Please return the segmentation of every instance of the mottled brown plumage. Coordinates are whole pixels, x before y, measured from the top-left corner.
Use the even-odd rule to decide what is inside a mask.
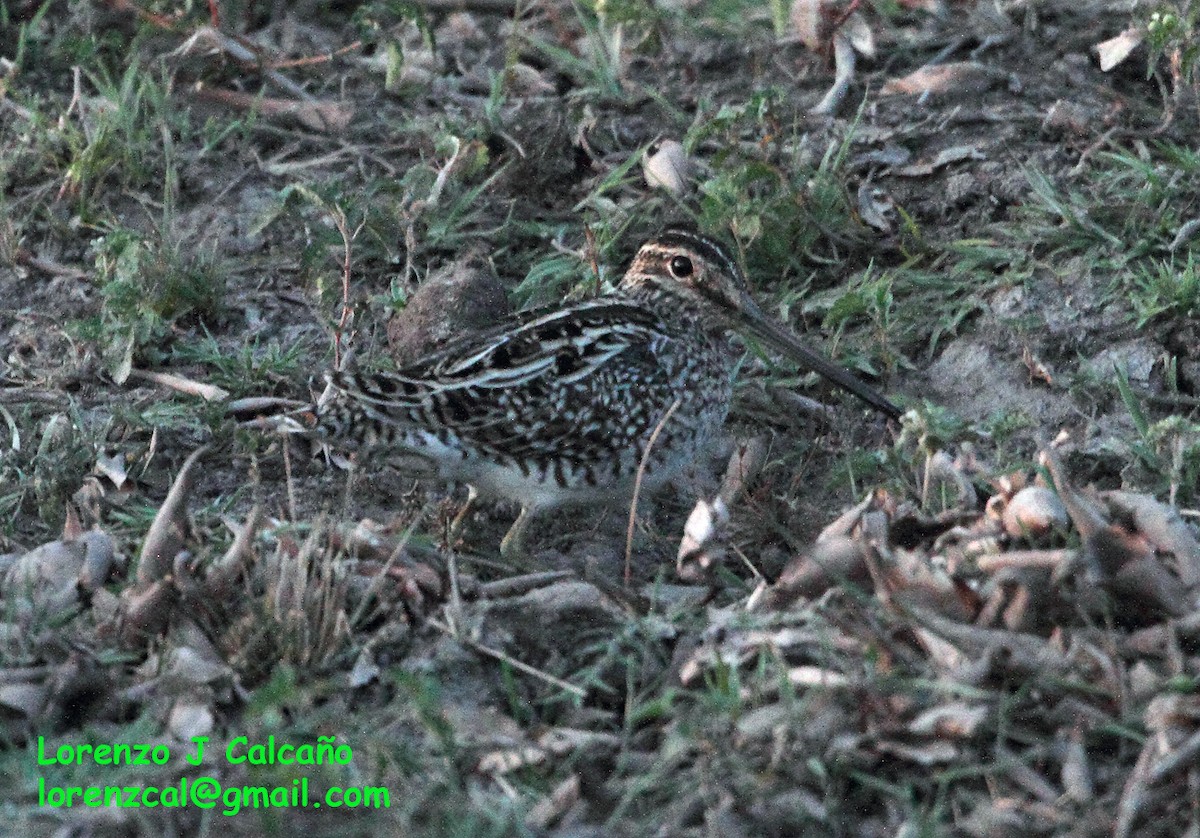
[[[406,469],[447,481],[462,481],[483,492],[520,501],[523,512],[501,546],[506,555],[519,551],[522,530],[534,513],[565,504],[585,503],[629,494],[650,435],[675,405],[648,456],[644,480],[648,489],[665,482],[687,465],[721,427],[729,408],[735,355],[725,333],[736,328],[814,370],[894,419],[901,411],[866,384],[801,344],[789,331],[765,317],[751,299],[739,267],[716,242],[688,230],[671,229],[643,245],[615,293],[600,298],[514,316],[494,328],[459,339],[393,373],[334,372],[330,377],[334,396],[319,408],[318,435],[342,447],[388,450],[402,460]]]

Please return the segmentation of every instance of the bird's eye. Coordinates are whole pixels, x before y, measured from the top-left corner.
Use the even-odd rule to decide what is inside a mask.
[[[674,256],[669,263],[669,269],[672,275],[677,279],[681,279],[692,275],[694,268],[691,259],[685,256]]]

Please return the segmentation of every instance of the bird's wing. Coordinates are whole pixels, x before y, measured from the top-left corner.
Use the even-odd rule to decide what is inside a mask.
[[[672,339],[659,319],[642,308],[618,299],[602,298],[560,309],[537,313],[461,339],[395,372],[342,371],[330,375],[338,396],[322,416],[325,436],[359,438],[353,424],[364,421],[386,426],[448,432],[469,446],[515,456],[561,454],[569,444],[580,457],[599,447],[625,445],[626,430],[640,438],[642,433],[641,402],[667,399],[673,385],[661,362],[660,352]],[[632,389],[641,394],[639,399],[620,398]]]

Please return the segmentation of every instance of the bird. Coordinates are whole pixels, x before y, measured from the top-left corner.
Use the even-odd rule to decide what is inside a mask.
[[[731,405],[734,370],[740,356],[728,336],[735,331],[815,372],[889,418],[898,419],[903,411],[877,390],[810,347],[779,321],[765,315],[752,297],[743,270],[722,243],[689,227],[673,226],[644,242],[613,292],[567,304],[509,315],[492,327],[460,337],[394,371],[369,372],[353,367],[328,373],[325,393],[315,409],[315,437],[345,451],[383,452],[404,472],[470,486],[469,504],[479,494],[517,501],[522,510],[499,546],[503,559],[526,557],[524,538],[531,521],[555,509],[631,497],[641,467],[641,488],[652,492],[690,465],[722,427]]]

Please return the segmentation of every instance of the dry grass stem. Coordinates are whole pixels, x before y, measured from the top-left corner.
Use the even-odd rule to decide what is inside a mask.
[[[583,688],[579,687],[516,659],[502,651],[487,646],[469,637],[454,631],[447,625],[433,618],[428,618],[426,622],[459,642],[481,653],[507,664],[520,671],[544,681],[581,699],[587,698],[587,691]]]
[[[631,583],[631,576],[632,548],[638,502],[642,483],[650,454],[663,428],[683,401],[677,398],[656,425],[649,438],[642,454],[636,474],[628,519],[626,535],[624,580],[627,588]]]

